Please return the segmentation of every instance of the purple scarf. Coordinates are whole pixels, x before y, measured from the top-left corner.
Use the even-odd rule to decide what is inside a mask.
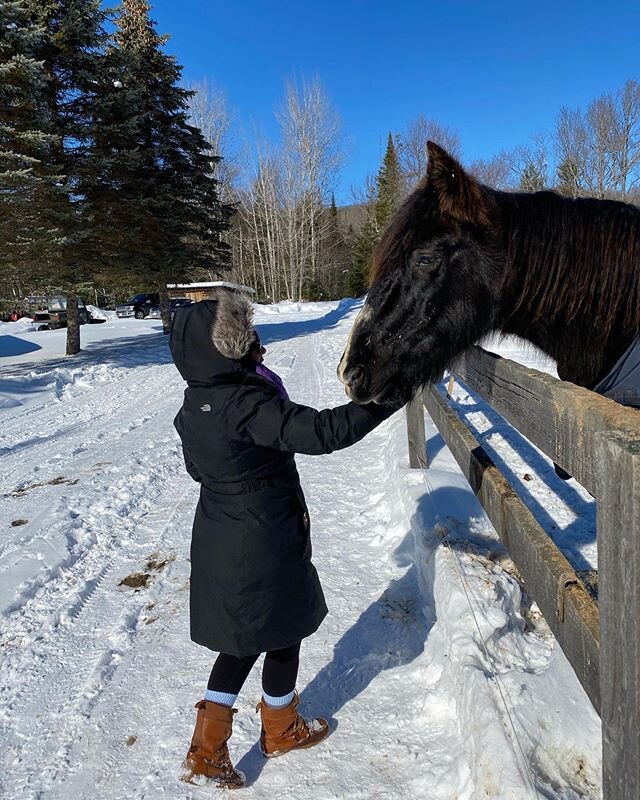
[[[288,400],[289,397],[281,378],[267,367],[263,364],[259,363],[256,366],[256,373],[275,387],[279,397],[284,400]]]

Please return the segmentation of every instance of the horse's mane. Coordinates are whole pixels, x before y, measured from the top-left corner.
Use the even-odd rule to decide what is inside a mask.
[[[477,197],[484,218],[496,222],[488,231],[500,237],[507,259],[503,290],[516,300],[511,305],[512,318],[525,311],[528,319],[569,322],[579,315],[590,315],[603,333],[608,335],[615,326],[640,331],[640,208],[620,201],[564,198],[554,192],[514,193],[496,191],[475,185],[480,191]],[[374,253],[370,277],[371,284],[398,266],[417,244],[447,233],[447,224],[438,212],[438,200],[424,179],[395,214]],[[460,232],[460,225],[452,224]]]
[[[494,196],[503,218],[507,258],[506,285],[515,290],[516,301],[512,313],[514,317],[526,308],[528,318],[569,321],[580,315],[590,315],[604,333],[609,333],[616,325],[640,330],[640,208],[619,201],[588,199],[569,199],[546,191],[531,194],[495,192]]]

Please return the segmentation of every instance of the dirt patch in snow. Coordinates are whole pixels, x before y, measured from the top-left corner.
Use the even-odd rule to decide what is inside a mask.
[[[137,590],[147,587],[151,577],[150,573],[137,572],[129,575],[122,579],[118,585]]]
[[[176,556],[173,554],[163,558],[161,555],[153,554],[146,563],[145,569],[150,571],[159,572],[163,571],[168,564],[174,561]]]
[[[75,485],[79,482],[79,479],[69,479],[63,476],[58,476],[45,482],[29,484],[29,485],[21,487],[11,492],[10,496],[18,498],[24,496],[35,489],[40,488],[44,486]]]
[[[136,591],[147,588],[151,581],[154,573],[157,575],[163,571],[169,563],[173,562],[176,558],[175,554],[164,556],[154,553],[148,558],[143,571],[134,572],[122,579],[118,585],[133,589]]]

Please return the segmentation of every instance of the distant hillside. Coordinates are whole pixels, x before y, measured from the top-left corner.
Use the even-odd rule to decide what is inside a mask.
[[[341,227],[346,234],[351,227],[356,234],[365,222],[368,207],[364,204],[353,204],[339,207],[338,208],[338,217]]]

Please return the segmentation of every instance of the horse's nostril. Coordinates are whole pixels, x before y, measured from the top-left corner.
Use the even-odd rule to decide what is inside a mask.
[[[363,367],[359,366],[355,366],[348,369],[345,376],[348,386],[352,389],[357,389],[363,385],[365,374]]]

